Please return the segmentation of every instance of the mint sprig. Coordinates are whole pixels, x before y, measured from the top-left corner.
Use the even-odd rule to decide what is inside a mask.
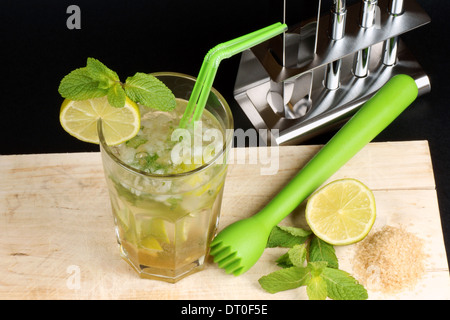
[[[74,100],[83,100],[97,98],[107,96],[108,102],[113,106],[119,108],[124,107],[127,97],[135,102],[154,109],[166,111],[170,111],[174,109],[176,104],[174,95],[166,85],[158,79],[152,75],[138,72],[133,77],[128,77],[125,83],[121,82],[117,73],[107,67],[97,59],[91,58],[87,59],[86,67],[75,69],[63,78],[59,86],[58,91],[63,98]]]
[[[262,277],[258,280],[262,288],[270,293],[276,293],[282,291],[289,290],[305,286],[308,297],[312,300],[323,300],[328,297],[335,300],[364,300],[368,298],[367,290],[346,271],[340,270],[334,247],[319,238],[310,232],[300,228],[276,226],[272,231],[267,247],[286,247],[290,249],[276,261],[282,269],[276,271]]]

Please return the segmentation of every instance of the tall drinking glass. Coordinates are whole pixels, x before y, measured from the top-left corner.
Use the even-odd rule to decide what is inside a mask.
[[[232,143],[233,119],[229,106],[221,94],[212,88],[202,120],[204,129],[194,138],[203,138],[201,163],[196,165],[183,163],[176,165],[187,149],[180,148],[181,139],[177,136],[175,141],[159,141],[155,137],[139,138],[147,141],[145,145],[146,151],[142,151],[143,146],[139,146],[133,157],[138,166],[132,165],[123,155],[119,155],[118,147],[107,145],[103,136],[101,122],[98,127],[103,165],[111,202],[116,234],[121,256],[137,271],[142,278],[158,279],[173,283],[192,273],[202,269],[209,251],[209,244],[215,234],[218,223],[227,168],[227,158]],[[156,73],[152,74],[163,82],[174,94],[177,99],[177,110],[171,111],[169,116],[180,119],[195,83],[195,78],[180,73]],[[166,162],[176,169],[166,173],[157,170],[150,171],[138,165],[142,162],[163,160],[161,154],[171,148],[178,148],[182,151],[172,152],[171,156],[179,156],[177,160],[171,159]],[[155,119],[156,124],[173,131],[175,129],[161,124],[165,116],[164,112],[157,112],[141,122],[141,127]],[[213,142],[206,126],[218,130],[221,134],[215,136],[215,140],[222,136],[222,141],[215,141],[216,148],[211,148]],[[211,156],[205,160],[206,154]],[[145,127],[140,129],[145,133]],[[210,148],[204,146],[210,143]]]

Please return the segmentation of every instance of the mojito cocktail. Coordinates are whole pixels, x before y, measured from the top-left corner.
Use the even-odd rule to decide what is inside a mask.
[[[214,236],[218,222],[227,168],[227,157],[232,141],[233,119],[228,105],[223,97],[215,90],[211,90],[207,105],[202,115],[201,121],[182,129],[178,127],[196,78],[176,73],[159,73],[154,75],[172,91],[176,98],[176,108],[171,111],[161,111],[140,106],[141,121],[140,130],[134,138],[116,146],[108,146],[102,134],[103,126],[99,125],[99,136],[103,162],[121,256],[143,277],[174,282],[202,268],[208,253],[209,244]]]

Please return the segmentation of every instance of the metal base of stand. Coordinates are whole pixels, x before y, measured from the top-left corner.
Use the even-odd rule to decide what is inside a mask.
[[[287,33],[285,50],[287,66],[278,65],[276,39],[243,53],[236,81],[234,94],[235,98],[256,129],[263,135],[268,134],[261,139],[272,145],[288,145],[297,144],[340,125],[355,113],[361,105],[371,97],[392,77],[397,74],[408,74],[414,78],[419,88],[419,95],[429,92],[431,88],[429,78],[400,39],[398,43],[396,64],[388,66],[383,63],[385,54],[384,41],[429,22],[429,17],[413,0],[405,4],[405,14],[399,18],[392,19],[388,14],[382,12],[379,22],[384,30],[377,29],[361,31],[356,22],[353,26],[349,24],[359,13],[359,7],[348,8],[346,36],[337,41],[330,40],[327,35],[329,19],[326,15],[317,22],[303,24],[298,33]],[[370,46],[370,55],[367,77],[356,77],[353,68],[355,53]],[[339,86],[333,90],[327,89],[325,83],[326,75],[334,63],[339,70]],[[309,46],[314,47],[311,51],[301,52]],[[384,4],[380,3],[381,12]],[[318,44],[313,46],[316,39]]]

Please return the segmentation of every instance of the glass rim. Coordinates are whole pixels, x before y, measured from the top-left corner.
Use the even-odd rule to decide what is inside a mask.
[[[114,162],[126,170],[136,174],[152,178],[161,179],[184,177],[200,172],[205,170],[213,164],[225,154],[232,141],[232,135],[227,133],[227,129],[234,129],[234,119],[230,108],[224,97],[212,86],[211,91],[218,99],[225,110],[227,122],[225,125],[225,142],[220,153],[216,155],[212,160],[192,170],[180,173],[164,174],[154,174],[133,167],[127,164],[120,159],[111,151],[110,146],[106,142],[103,132],[102,121],[100,117],[97,122],[97,130],[101,149],[105,151]],[[161,76],[167,76],[178,77],[188,79],[195,83],[197,77],[177,72],[156,72],[150,74],[156,77]],[[224,161],[228,161],[225,158]]]

